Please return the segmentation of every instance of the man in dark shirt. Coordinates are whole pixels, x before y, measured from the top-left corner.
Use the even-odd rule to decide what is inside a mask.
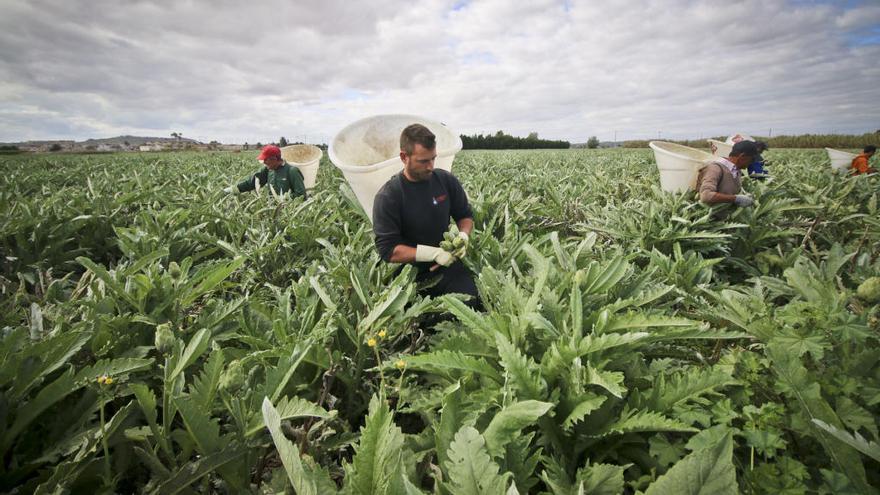
[[[439,247],[452,217],[456,222],[464,247],[455,253],[463,258],[473,223],[473,214],[462,186],[456,177],[444,170],[434,170],[434,162],[437,155],[435,136],[426,126],[413,124],[403,130],[400,140],[400,155],[404,170],[390,179],[376,195],[373,210],[373,226],[376,247],[383,261],[394,263],[414,263],[418,271],[417,281],[424,281],[435,275],[439,276],[438,283],[426,290],[426,294],[433,297],[449,293],[460,293],[472,296],[471,305],[479,307],[477,290],[471,274],[455,255]]]

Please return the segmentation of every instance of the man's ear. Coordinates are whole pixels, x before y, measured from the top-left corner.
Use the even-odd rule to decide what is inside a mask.
[[[401,150],[399,155],[402,162],[405,163],[406,163],[407,157],[407,153],[403,150]]]

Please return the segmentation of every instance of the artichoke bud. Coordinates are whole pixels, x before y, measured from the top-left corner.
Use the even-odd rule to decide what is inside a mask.
[[[870,277],[857,287],[857,294],[859,298],[869,303],[880,303],[880,277]]]
[[[166,354],[172,351],[176,340],[169,323],[163,323],[156,327],[154,344],[157,350],[161,353]]]
[[[180,278],[181,274],[182,273],[179,265],[175,261],[171,261],[168,270],[172,278],[176,279]]]
[[[247,379],[247,375],[244,370],[242,363],[238,360],[233,360],[221,376],[219,382],[219,389],[230,393],[234,393],[241,389],[244,385]]]

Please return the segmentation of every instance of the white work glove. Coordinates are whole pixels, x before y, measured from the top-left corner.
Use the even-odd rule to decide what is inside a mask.
[[[225,189],[224,187],[223,192],[227,194],[238,194],[239,192],[237,186],[231,186],[226,188]]]
[[[735,197],[734,204],[739,207],[748,207],[754,205],[754,200],[750,196],[744,195],[736,195]]]
[[[452,254],[438,247],[423,245],[417,245],[416,250],[415,261],[420,262],[433,262],[443,266],[447,267],[454,263],[456,259]]]

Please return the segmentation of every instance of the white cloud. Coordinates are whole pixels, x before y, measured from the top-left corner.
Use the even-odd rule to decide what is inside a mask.
[[[536,1],[517,5],[499,0],[460,2],[450,0],[354,2],[322,1],[270,2],[73,1],[69,2],[0,0],[0,141],[48,138],[82,138],[124,134],[167,135],[173,131],[204,140],[264,142],[283,135],[291,139],[327,140],[348,122],[375,113],[415,113],[443,120],[462,133],[505,131],[520,135],[536,130],[542,137],[582,141],[594,134],[603,139],[663,136],[680,138],[722,134],[735,130],[752,133],[861,132],[880,128],[878,42],[870,40],[880,26],[880,8],[869,4],[845,8],[833,3],[743,0],[738,2],[677,0]]]

